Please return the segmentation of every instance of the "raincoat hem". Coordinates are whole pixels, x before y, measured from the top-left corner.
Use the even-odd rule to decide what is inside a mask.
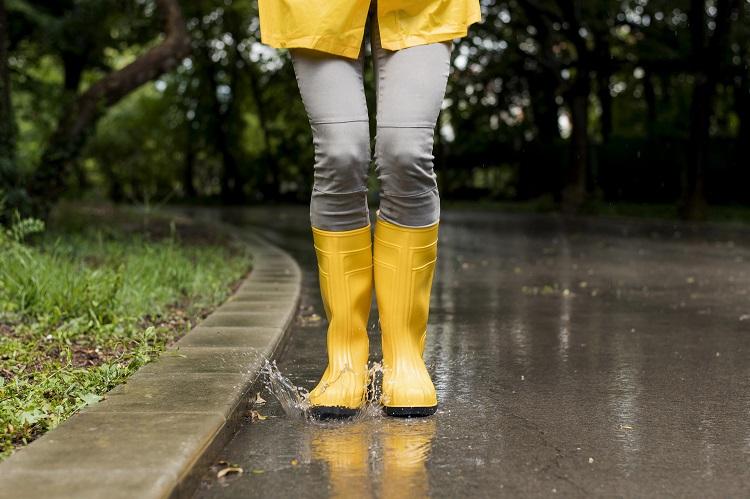
[[[477,11],[475,15],[467,19],[465,23],[455,24],[449,24],[444,26],[445,30],[437,33],[430,33],[415,35],[408,35],[400,37],[390,38],[381,38],[381,46],[388,50],[398,50],[414,46],[457,39],[467,36],[469,28],[473,24],[482,22],[481,11]]]
[[[393,51],[415,46],[452,40],[465,37],[468,32],[468,27],[460,30],[420,35],[413,35],[390,39],[385,39],[381,40],[381,46],[385,49]]]
[[[261,43],[265,44],[273,48],[282,49],[303,48],[320,51],[353,59],[359,58],[360,45],[355,47],[342,45],[340,39],[333,37],[305,37],[288,40],[278,38],[270,36],[261,36]]]
[[[310,36],[290,39],[264,34],[261,29],[261,43],[277,49],[306,48],[353,59],[359,58],[362,45],[361,42],[355,46],[349,46],[341,43],[341,38],[337,36]],[[470,18],[464,23],[443,26],[444,31],[436,33],[427,33],[415,35],[406,35],[390,38],[381,38],[381,45],[384,49],[394,51],[415,46],[452,40],[467,36],[469,27],[473,24],[483,21],[480,13]]]

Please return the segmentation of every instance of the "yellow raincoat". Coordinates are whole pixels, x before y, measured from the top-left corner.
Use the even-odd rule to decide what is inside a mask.
[[[370,0],[259,0],[261,42],[276,48],[300,47],[313,49],[352,58],[358,58],[363,36]],[[389,50],[396,50],[417,45],[449,40],[465,36],[469,25],[481,21],[479,0],[377,0],[377,11],[382,47]]]

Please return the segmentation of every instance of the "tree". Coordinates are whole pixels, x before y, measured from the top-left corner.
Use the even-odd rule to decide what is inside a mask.
[[[143,84],[175,68],[180,61],[190,52],[190,41],[179,4],[176,0],[156,0],[156,4],[164,19],[164,40],[131,63],[119,70],[110,73],[95,83],[74,99],[62,115],[55,131],[52,135],[42,157],[41,162],[29,182],[27,191],[41,215],[46,215],[51,207],[60,197],[64,189],[66,175],[70,169],[71,162],[79,155],[96,122],[106,109],[117,103],[125,96]]]
[[[698,220],[705,218],[707,202],[706,198],[705,173],[708,160],[709,131],[715,95],[723,60],[727,53],[732,21],[739,6],[739,0],[716,0],[715,11],[712,21],[713,31],[707,35],[706,0],[691,0],[689,13],[692,57],[695,67],[691,110],[689,151],[688,160],[684,173],[684,182],[683,199],[680,207],[682,215],[685,219]]]
[[[11,97],[11,87],[10,72],[8,64],[8,31],[9,27],[5,0],[0,0],[0,196],[8,196],[7,190],[12,189],[14,182],[16,147],[16,129]]]
[[[557,81],[570,113],[571,127],[570,159],[563,176],[561,199],[563,212],[576,213],[586,200],[590,160],[589,156],[590,142],[589,116],[592,87],[592,75],[596,69],[601,69],[603,78],[599,81],[609,93],[608,81],[610,72],[608,43],[609,39],[606,10],[600,6],[600,2],[593,2],[595,15],[584,8],[580,0],[556,0],[552,2],[538,2],[534,0],[517,0],[534,27],[540,55],[547,69],[546,73]],[[605,109],[604,118],[609,121],[610,100],[604,98],[601,106]],[[609,134],[610,129],[606,125],[602,128]]]

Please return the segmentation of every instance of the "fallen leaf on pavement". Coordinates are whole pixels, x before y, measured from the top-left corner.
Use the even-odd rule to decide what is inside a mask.
[[[267,419],[267,416],[265,416],[254,410],[250,410],[252,411],[249,411],[249,415],[252,421],[262,421]]]
[[[226,467],[217,472],[217,478],[221,478],[229,474],[239,474],[243,473],[243,469],[241,467],[231,466],[230,467]]]

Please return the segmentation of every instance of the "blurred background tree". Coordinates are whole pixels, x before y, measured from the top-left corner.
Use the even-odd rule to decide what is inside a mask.
[[[748,157],[750,150],[750,1],[739,0],[482,0],[484,22],[473,26],[468,37],[456,42],[451,76],[436,139],[436,162],[444,199],[529,202],[570,212],[591,212],[606,203],[653,203],[671,206],[686,219],[704,219],[709,205],[750,205]],[[192,202],[233,204],[284,200],[306,202],[311,188],[313,155],[311,136],[287,53],[261,46],[256,2],[229,0],[0,0],[0,185],[7,205],[44,211],[61,196],[101,198],[130,203]],[[372,104],[372,74],[368,71],[367,92]]]

